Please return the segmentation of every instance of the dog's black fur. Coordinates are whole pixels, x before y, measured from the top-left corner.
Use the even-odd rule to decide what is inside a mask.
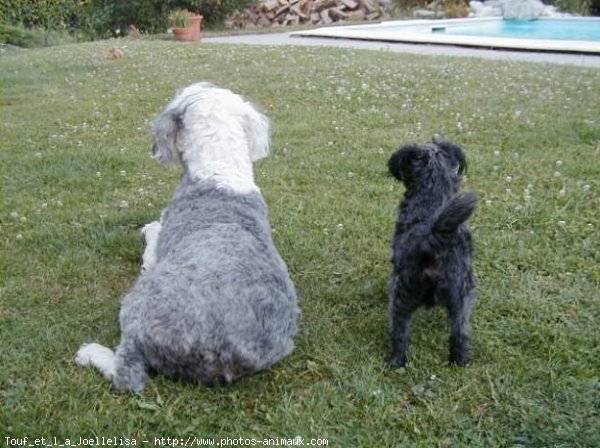
[[[472,269],[473,252],[471,235],[466,222],[476,207],[477,197],[474,193],[459,194],[461,175],[466,169],[466,159],[461,148],[447,141],[435,138],[430,143],[406,145],[394,153],[389,160],[388,167],[391,174],[405,185],[406,189],[398,214],[392,248],[393,273],[390,286],[391,348],[390,367],[402,367],[408,362],[406,355],[410,333],[410,322],[412,314],[420,307],[444,306],[447,310],[451,325],[450,348],[450,363],[463,366],[471,360],[470,317],[473,303],[475,299],[475,284]]]

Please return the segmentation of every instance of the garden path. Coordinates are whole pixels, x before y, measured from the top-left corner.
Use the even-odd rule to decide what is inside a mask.
[[[204,37],[201,42],[210,43],[249,44],[270,45],[298,45],[344,47],[425,55],[461,56],[500,60],[508,60],[573,65],[600,68],[600,55],[552,53],[495,50],[471,48],[443,45],[432,45],[410,44],[344,39],[319,38],[295,36],[291,33],[267,33],[265,34],[249,34],[228,36]]]

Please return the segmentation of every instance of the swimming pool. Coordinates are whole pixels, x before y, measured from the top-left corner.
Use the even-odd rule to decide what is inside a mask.
[[[600,20],[592,19],[547,19],[543,20],[503,20],[485,21],[475,24],[467,24],[438,28],[434,28],[432,32],[443,32],[447,34],[501,37],[507,37],[529,39],[556,40],[576,40],[600,42]]]
[[[398,42],[441,44],[477,47],[499,48],[522,50],[568,52],[600,54],[600,18],[544,18],[530,21],[520,20],[505,20],[501,18],[471,18],[467,19],[393,21],[374,24],[330,27],[298,32],[292,35],[304,36],[327,37]]]

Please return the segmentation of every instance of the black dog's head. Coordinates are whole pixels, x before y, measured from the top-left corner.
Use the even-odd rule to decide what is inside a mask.
[[[417,184],[423,182],[429,183],[433,180],[440,182],[446,182],[450,185],[454,186],[458,185],[461,175],[466,172],[467,164],[465,156],[461,148],[453,143],[435,137],[431,142],[420,144],[410,144],[402,147],[393,154],[388,162],[389,172],[397,179],[403,182],[408,190]]]

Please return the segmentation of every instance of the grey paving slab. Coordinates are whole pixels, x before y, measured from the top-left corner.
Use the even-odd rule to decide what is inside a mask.
[[[388,42],[368,41],[349,39],[319,38],[299,36],[295,36],[290,33],[268,33],[266,34],[250,34],[229,36],[209,37],[203,38],[202,42],[209,43],[221,43],[255,45],[294,45],[340,47],[414,54],[425,55],[457,56],[499,60],[508,60],[571,65],[600,68],[600,55],[533,52],[499,50],[472,48],[444,45],[411,44]]]

